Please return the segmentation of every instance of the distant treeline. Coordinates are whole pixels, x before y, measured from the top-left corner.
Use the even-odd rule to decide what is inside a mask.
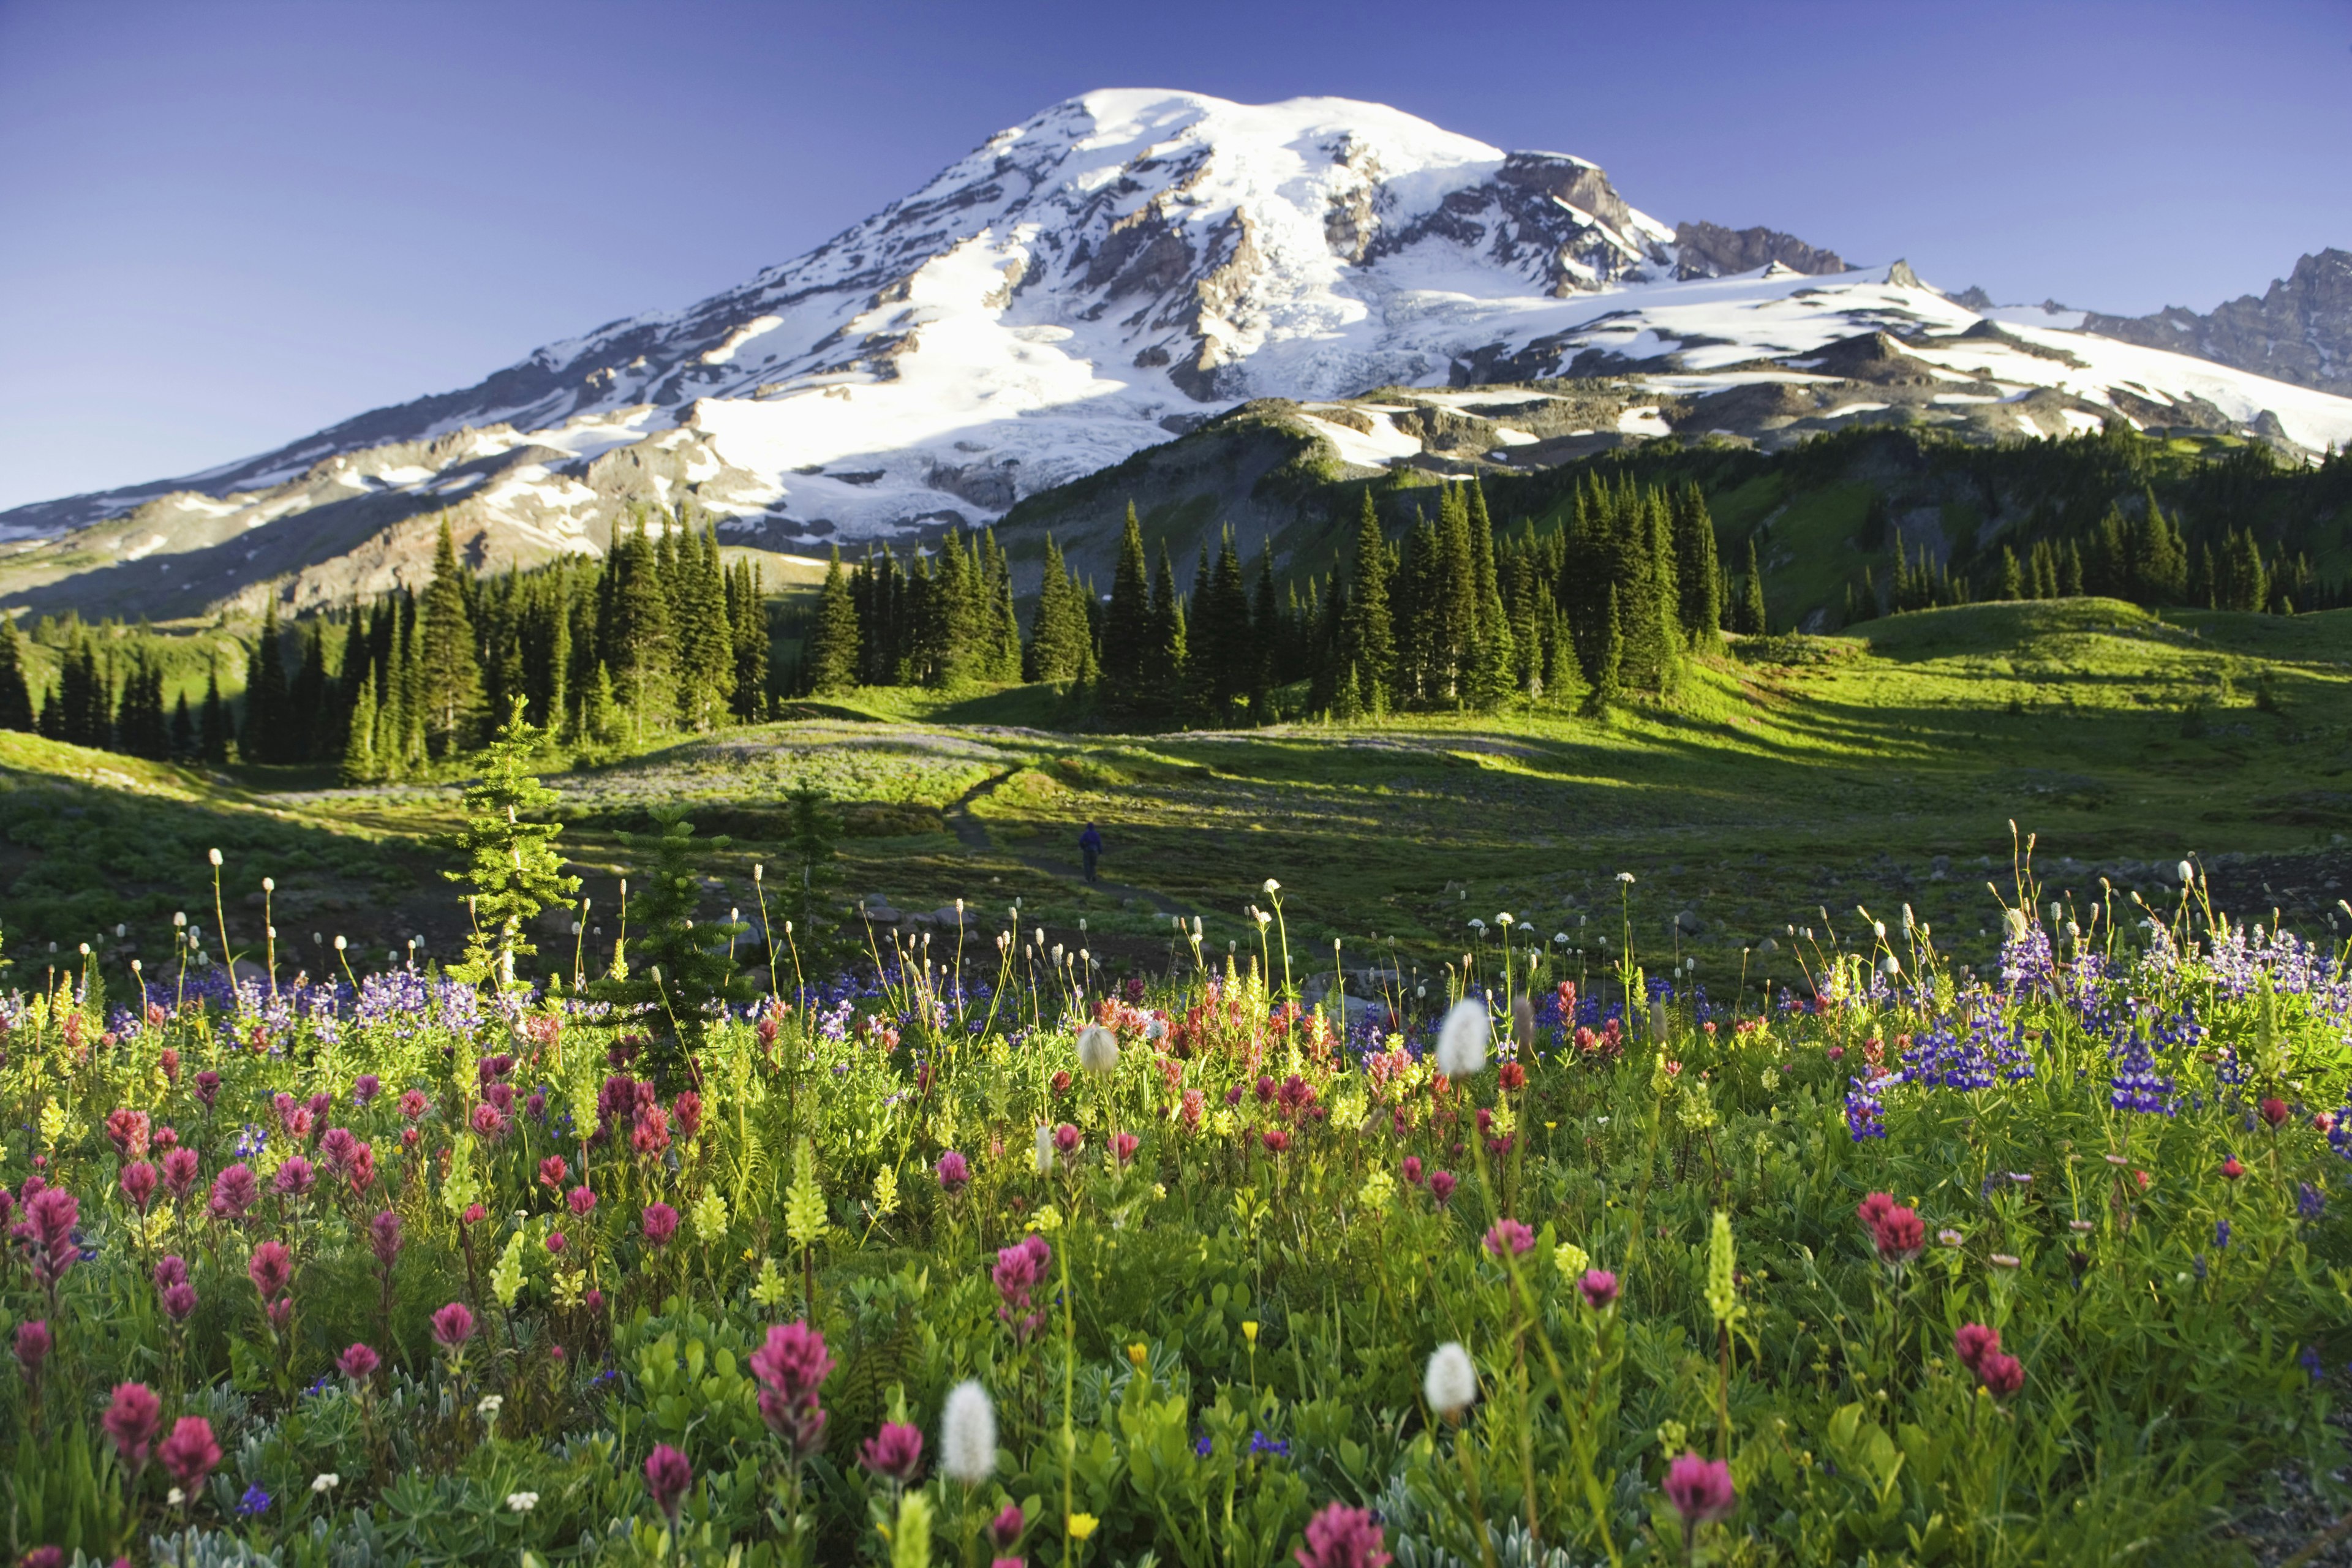
[[[835,695],[862,685],[1062,684],[1068,711],[1131,725],[1260,723],[1275,717],[1496,708],[1539,700],[1597,710],[1628,694],[1663,694],[1724,632],[1826,628],[1902,612],[1985,600],[2106,595],[2149,606],[2282,612],[2336,607],[2347,592],[2313,568],[2352,512],[2352,456],[2289,466],[2259,443],[2214,451],[2118,427],[2068,439],[1976,447],[1915,431],[1863,430],[1817,438],[1780,454],[1666,439],[1566,467],[1480,481],[1438,482],[1415,472],[1333,485],[1301,498],[1305,515],[1320,512],[1319,570],[1278,569],[1266,541],[1249,560],[1231,531],[1200,550],[1187,593],[1129,507],[1109,591],[1079,581],[1049,536],[1040,593],[1017,609],[1007,555],[990,531],[954,531],[919,552],[871,546],[854,563],[836,551],[814,607],[772,613],[757,568],[723,566],[714,531],[667,514],[628,521],[602,560],[482,577],[460,564],[445,527],[430,583],[304,622],[289,637],[271,609],[243,670],[242,697],[226,701],[214,669],[167,705],[163,642],[44,622],[56,679],[30,679],[18,633],[0,616],[0,726],[155,757],[336,764],[354,783],[402,777],[481,741],[491,717],[520,697],[532,721],[590,751],[772,713],[781,698]],[[1825,573],[1777,542],[1775,519],[1834,487],[1871,486],[1873,500],[1841,548],[1863,563]],[[1827,582],[1833,601],[1786,603],[1786,572]],[[1895,521],[1924,505],[1942,520],[1936,548]],[[1719,539],[1709,498],[1746,520]],[[798,656],[771,670],[771,646],[798,644]]]
[[[398,590],[338,615],[304,620],[289,651],[273,601],[247,661],[241,703],[224,702],[217,668],[199,703],[184,692],[167,714],[163,666],[150,637],[122,648],[80,626],[59,654],[57,682],[31,691],[16,627],[0,616],[0,726],[143,756],[287,764],[335,763],[348,783],[394,779],[479,744],[495,720],[520,698],[530,718],[574,744],[595,747],[764,717],[770,710],[770,631],[761,572],[751,563],[725,568],[712,530],[637,519],[621,529],[601,563],[564,560],[541,569],[484,577],[460,565],[445,520],[432,576],[421,594]]]
[[[1228,723],[1263,720],[1290,708],[1349,717],[1403,709],[1492,709],[1521,697],[1607,703],[1622,692],[1667,690],[1686,652],[1714,647],[1722,629],[1760,626],[1751,571],[1736,583],[1722,573],[1705,501],[1694,485],[1676,489],[1595,480],[1580,489],[1567,526],[1499,538],[1478,483],[1444,484],[1399,542],[1386,539],[1369,490],[1363,493],[1350,571],[1280,581],[1267,547],[1249,568],[1228,529],[1213,561],[1202,545],[1189,594],[1181,593],[1165,545],[1153,564],[1131,505],[1108,595],[1078,582],[1048,536],[1043,582],[1023,637],[1003,556],[989,534],[970,550],[955,536],[910,562],[881,545],[847,568],[836,551],[807,634],[794,689],[821,697],[871,684],[949,684],[966,679],[1070,682],[1074,701],[1125,721]]]

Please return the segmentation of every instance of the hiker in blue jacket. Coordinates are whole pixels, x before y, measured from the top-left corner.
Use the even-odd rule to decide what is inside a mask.
[[[1103,847],[1103,841],[1095,825],[1089,821],[1076,841],[1083,858],[1085,879],[1089,884],[1097,881],[1097,865]]]

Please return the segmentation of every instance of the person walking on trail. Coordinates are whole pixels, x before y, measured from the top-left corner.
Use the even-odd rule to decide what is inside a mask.
[[[1097,865],[1103,847],[1103,840],[1095,825],[1089,821],[1076,841],[1083,858],[1085,879],[1090,884],[1097,881]]]

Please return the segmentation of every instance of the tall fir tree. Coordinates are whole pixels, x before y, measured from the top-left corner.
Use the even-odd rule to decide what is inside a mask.
[[[1746,550],[1741,621],[1740,631],[1752,635],[1769,635],[1769,623],[1761,569],[1755,538],[1752,533],[1747,542]]]
[[[1065,558],[1049,532],[1045,541],[1045,565],[1025,659],[1027,679],[1037,681],[1063,681],[1076,679],[1087,658],[1087,631],[1081,593],[1068,574]]]
[[[290,723],[289,686],[285,672],[275,594],[267,602],[264,624],[249,655],[244,714],[240,736],[239,759],[249,763],[280,763],[299,759],[288,755]]]
[[[1148,668],[1154,642],[1144,544],[1135,507],[1131,500],[1127,507],[1109,601],[1103,619],[1100,658],[1102,696],[1106,706],[1115,712],[1136,712],[1150,705],[1145,690],[1152,682]]]
[[[206,764],[216,766],[225,764],[228,759],[230,731],[227,710],[221,695],[216,666],[208,671],[205,695],[202,705],[199,726],[200,758]]]
[[[433,574],[425,592],[421,611],[420,686],[427,752],[435,758],[452,755],[471,745],[483,700],[483,680],[467,595],[471,574],[462,574],[446,513],[443,513],[437,535]]]
[[[28,732],[35,729],[35,715],[26,670],[22,642],[11,615],[0,611],[0,730]]]
[[[857,686],[861,665],[858,616],[837,546],[832,550],[812,629],[803,649],[805,679],[811,695],[837,697]]]

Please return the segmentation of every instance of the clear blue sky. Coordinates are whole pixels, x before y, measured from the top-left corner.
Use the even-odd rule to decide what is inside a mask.
[[[1181,87],[1254,101],[1318,93],[1382,100],[1493,144],[1571,151],[1601,163],[1632,202],[1663,219],[1773,225],[1864,262],[1907,257],[1930,281],[2130,313],[2259,291],[2305,250],[2352,244],[2352,4],[1427,4],[1187,0],[1181,4],[601,3],[0,0],[0,506],[188,471],[260,450],[365,408],[465,384],[540,344],[639,310],[684,305],[807,247],[911,188],[989,134],[1058,100],[1100,85]]]

